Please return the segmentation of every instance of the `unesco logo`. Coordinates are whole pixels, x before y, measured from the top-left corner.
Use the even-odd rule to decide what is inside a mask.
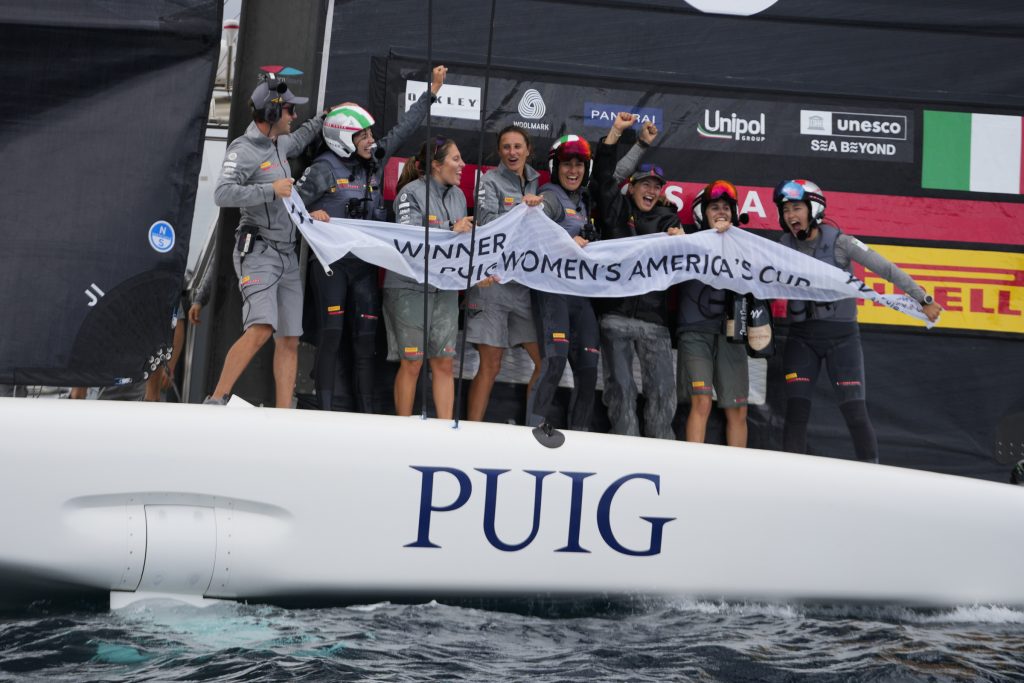
[[[518,113],[523,117],[527,119],[540,119],[546,114],[546,107],[540,92],[535,89],[528,89],[524,94],[518,104]]]

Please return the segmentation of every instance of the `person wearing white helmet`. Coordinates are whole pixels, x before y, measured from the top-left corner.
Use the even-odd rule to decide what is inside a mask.
[[[328,148],[313,161],[296,184],[296,189],[315,219],[327,222],[331,217],[386,221],[387,215],[381,193],[383,172],[389,158],[415,131],[427,115],[431,101],[443,84],[447,69],[443,65],[433,68],[431,86],[378,142],[373,133],[374,118],[358,104],[346,103],[331,110],[325,118],[323,136]],[[345,321],[350,325],[355,376],[355,402],[358,412],[371,413],[374,392],[375,342],[381,306],[377,267],[350,254],[331,264],[333,275],[328,276],[317,263],[311,269],[320,328],[314,374],[318,404],[322,410],[331,410],[334,403],[334,388]]]
[[[804,453],[814,387],[824,360],[844,418],[851,434],[856,457],[861,461],[878,462],[878,442],[866,408],[865,370],[857,320],[857,301],[851,298],[833,302],[788,301],[789,335],[784,352],[783,363],[787,400],[783,439],[784,451]],[[854,261],[894,284],[920,303],[926,316],[934,322],[942,310],[941,306],[905,272],[863,243],[825,221],[826,199],[820,188],[808,180],[794,179],[781,181],[772,193],[783,234],[781,243],[802,253],[850,272]]]

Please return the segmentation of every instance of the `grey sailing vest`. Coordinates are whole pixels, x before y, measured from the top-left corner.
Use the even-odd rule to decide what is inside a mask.
[[[344,160],[329,150],[318,156],[313,164],[322,163],[330,167],[334,184],[329,191],[310,206],[310,210],[324,209],[331,217],[346,218],[357,218],[369,220],[383,221],[387,218],[381,194],[381,168],[375,163],[372,168],[373,172],[365,165],[356,159]]]
[[[557,200],[563,209],[563,217],[557,222],[569,233],[570,237],[575,237],[580,235],[586,225],[588,219],[587,208],[581,198],[573,199],[559,184],[549,183],[540,188],[541,193],[550,192]]]
[[[856,299],[850,298],[832,302],[814,302],[791,299],[788,303],[788,317],[791,324],[810,320],[827,320],[841,322],[853,322],[857,320],[857,306]],[[818,225],[819,236],[812,257],[839,268],[835,258],[835,249],[838,238],[841,233],[839,229],[829,224]],[[788,230],[780,239],[781,244],[794,249],[798,249],[798,241]],[[843,269],[852,274],[852,262]]]

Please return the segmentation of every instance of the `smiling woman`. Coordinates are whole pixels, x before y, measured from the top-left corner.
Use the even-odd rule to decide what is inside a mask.
[[[557,388],[567,362],[572,366],[574,386],[568,423],[569,429],[589,431],[593,410],[599,357],[597,321],[589,298],[533,290],[531,295],[542,361],[538,382],[528,401],[528,424],[541,427],[549,436],[551,432],[551,408]],[[540,189],[544,213],[563,228],[582,249],[596,237],[583,190],[589,181],[592,159],[590,144],[583,138],[572,134],[560,137],[553,145],[548,154],[551,181]]]
[[[671,423],[676,407],[675,387],[671,361],[671,338],[667,324],[667,294],[663,291],[654,291],[637,296],[600,300],[600,335],[605,381],[603,396],[613,433],[639,436],[641,432],[637,412],[638,389],[633,376],[633,359],[636,354],[640,362],[645,400],[643,432],[648,437],[674,439]],[[619,239],[679,230],[680,221],[673,208],[663,199],[661,192],[666,182],[665,172],[659,167],[648,164],[637,166],[644,152],[656,138],[659,130],[651,121],[642,121],[634,114],[623,112],[617,114],[608,133],[599,145],[595,170],[596,192],[600,206],[602,236],[606,238]],[[614,169],[617,143],[623,132],[634,126],[639,126],[638,140]],[[626,194],[620,192],[618,177],[619,173],[630,178]]]
[[[424,355],[429,359],[432,378],[432,391],[437,418],[452,418],[454,402],[454,383],[452,369],[458,321],[457,291],[440,291],[431,285],[424,294],[423,286],[411,278],[389,271],[385,277],[383,309],[388,336],[390,360],[399,360],[400,366],[395,381],[394,394],[396,415],[412,415],[416,388]],[[442,137],[438,137],[422,146],[415,158],[405,166],[397,188],[396,211],[398,223],[464,232],[472,230],[472,218],[467,216],[467,200],[458,185],[465,165],[455,141]],[[429,183],[423,175],[429,160]],[[427,310],[427,321],[424,329],[424,306]]]

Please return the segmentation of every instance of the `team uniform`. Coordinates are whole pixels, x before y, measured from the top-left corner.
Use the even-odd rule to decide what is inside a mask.
[[[607,409],[612,433],[638,436],[640,431],[636,408],[638,391],[633,374],[634,353],[639,359],[645,396],[644,431],[648,437],[674,439],[671,423],[676,407],[675,386],[671,361],[671,337],[667,323],[667,292],[655,291],[633,297],[600,299],[597,303],[600,314],[600,342],[604,373],[603,401]],[[662,233],[681,224],[673,207],[658,204],[649,212],[641,212],[629,196],[620,192],[614,168],[616,145],[598,144],[595,170],[603,239],[629,238],[639,235]],[[633,168],[617,170],[629,176],[640,160],[636,154]],[[633,149],[642,150],[637,144]]]
[[[426,349],[423,348],[424,336],[423,324],[424,306],[423,285],[404,275],[388,271],[384,283],[384,312],[389,344],[389,360],[422,361],[426,351],[426,357],[454,357],[458,323],[458,292],[441,290],[429,284],[426,304],[428,312],[427,328],[429,332]],[[467,215],[467,206],[465,196],[459,187],[443,184],[432,178],[430,185],[430,206],[429,227],[437,229],[452,229],[455,223]],[[427,185],[425,178],[419,178],[402,187],[395,201],[397,222],[406,225],[422,226],[426,207]]]
[[[473,286],[467,294],[466,340],[470,343],[503,348],[509,348],[537,341],[536,329],[533,321],[530,290],[519,283],[510,282],[493,284],[486,287]],[[496,168],[482,175],[475,212],[477,227],[482,226],[503,215],[522,202],[524,194],[537,194],[539,174],[529,166],[524,167],[525,180],[500,163]]]
[[[296,249],[296,229],[281,201],[276,197],[272,184],[275,180],[292,177],[288,159],[297,156],[321,132],[322,120],[315,116],[293,132],[272,140],[261,132],[255,123],[251,123],[243,135],[230,143],[214,193],[215,204],[222,207],[239,207],[241,211],[240,231],[247,226],[257,228],[252,253],[242,255],[236,248],[233,260],[243,302],[243,330],[260,323],[273,326],[276,336],[299,336],[302,332],[302,287]]]
[[[864,361],[857,320],[857,302],[853,298],[830,302],[788,301],[789,334],[783,357],[787,402],[783,441],[784,451],[806,453],[806,436],[814,387],[824,361],[842,413],[852,436],[856,456],[859,460],[878,462],[877,438],[867,412]],[[837,227],[822,222],[825,209],[824,196],[815,184],[803,180],[781,182],[774,195],[784,233],[780,241],[784,245],[851,273],[853,262],[857,262],[895,285],[924,305],[932,302],[925,291],[897,266],[858,240],[841,232]],[[818,228],[815,238],[798,239],[786,225],[782,216],[782,204],[796,201],[808,204],[812,223],[806,234]]]
[[[350,254],[329,265],[334,275],[329,276],[317,262],[311,269],[320,321],[320,333],[316,358],[315,381],[317,394],[324,409],[330,409],[338,357],[346,319],[352,327],[352,345],[356,375],[356,404],[360,412],[371,413],[374,387],[374,358],[377,327],[381,309],[377,267]],[[397,149],[412,135],[428,111],[431,99],[428,91],[401,117],[397,125],[376,144],[384,152],[382,158],[365,159],[344,148],[348,156],[341,156],[332,147],[320,154],[306,170],[295,188],[310,211],[323,210],[333,218],[351,218],[386,221],[387,215],[381,191],[383,173],[392,150]],[[351,112],[359,130],[373,126],[373,120],[358,107],[336,109],[340,118]],[[328,116],[325,126],[332,126],[332,116]],[[329,132],[324,135],[330,141]]]
[[[598,324],[589,299],[577,296],[531,291],[532,303],[542,360],[540,376],[529,399],[528,412],[530,424],[536,425],[546,422],[550,423],[549,412],[567,361],[573,369],[574,387],[570,404],[568,426],[572,430],[589,431],[596,389],[597,371],[600,356]],[[580,191],[569,193],[558,184],[547,184],[540,189],[545,214],[563,228],[572,237],[580,236],[588,222],[588,211]]]

